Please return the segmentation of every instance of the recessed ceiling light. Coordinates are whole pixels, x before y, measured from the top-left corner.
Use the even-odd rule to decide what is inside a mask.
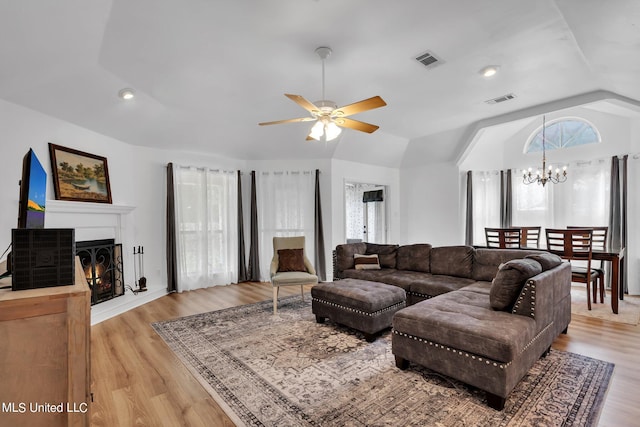
[[[484,77],[487,78],[492,77],[497,74],[498,71],[500,67],[496,65],[492,65],[484,67],[480,70],[480,74]]]
[[[118,95],[121,99],[128,100],[133,99],[135,95],[134,92],[134,90],[129,88],[123,88],[125,89],[121,89],[118,93]]]

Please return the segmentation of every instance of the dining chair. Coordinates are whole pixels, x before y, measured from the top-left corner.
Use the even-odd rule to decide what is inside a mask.
[[[592,229],[592,248],[595,250],[605,250],[607,246],[608,226],[567,226],[567,229]],[[604,261],[600,261],[600,265],[597,269],[599,274],[599,286],[600,302],[604,304],[605,292],[605,274]],[[593,293],[593,302],[597,302],[597,291],[594,286]]]
[[[521,232],[519,228],[493,228],[485,227],[486,247],[497,248],[520,248],[521,244],[520,243],[521,239],[520,234]]]
[[[595,286],[600,276],[598,270],[591,268],[592,256],[592,229],[545,229],[547,247],[547,251],[555,254],[566,260],[573,261],[582,261],[586,262],[586,267],[581,267],[572,265],[572,275],[571,282],[586,283],[588,310],[591,310],[591,283]]]
[[[318,283],[318,278],[314,268],[304,252],[305,242],[305,236],[296,236],[292,237],[273,237],[273,248],[274,252],[270,268],[270,276],[273,289],[273,313],[277,314],[278,296],[279,286],[300,286],[302,298],[304,301],[304,285],[313,285]]]
[[[540,248],[540,240],[541,226],[515,226],[512,228],[518,228],[521,230],[520,245],[523,248]]]

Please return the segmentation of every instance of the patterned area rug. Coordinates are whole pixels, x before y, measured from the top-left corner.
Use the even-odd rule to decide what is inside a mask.
[[[386,332],[373,343],[367,343],[361,334],[332,323],[317,324],[311,310],[309,298],[303,303],[298,295],[281,299],[278,315],[273,316],[271,301],[206,313],[153,324],[155,330],[239,426],[473,426],[596,426],[613,369],[613,364],[567,352],[553,351],[534,366],[512,393],[503,411],[496,411],[486,406],[483,392],[413,364],[404,372],[396,368],[391,350],[390,332]]]
[[[586,316],[619,323],[623,323],[637,326],[640,322],[640,297],[626,295],[624,300],[619,301],[618,314],[613,313],[611,307],[611,290],[607,291],[604,303],[592,303],[592,310],[588,310],[586,292],[585,286],[572,286],[571,294],[572,304],[571,312],[575,315]]]

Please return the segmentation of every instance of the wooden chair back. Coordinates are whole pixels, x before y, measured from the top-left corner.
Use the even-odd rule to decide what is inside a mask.
[[[608,228],[607,226],[567,226],[567,229],[588,229],[592,230],[592,249],[604,250],[607,246]]]
[[[547,251],[556,254],[564,259],[571,260],[583,260],[589,263],[588,268],[590,268],[590,262],[592,258],[592,230],[588,228],[576,229],[545,229],[547,246]]]
[[[520,227],[513,227],[516,228],[520,228],[521,234],[520,243],[521,247],[530,248],[540,248],[540,242],[541,226],[522,226]]]
[[[521,230],[518,228],[491,228],[485,227],[485,234],[487,247],[500,248],[520,248],[521,236]]]

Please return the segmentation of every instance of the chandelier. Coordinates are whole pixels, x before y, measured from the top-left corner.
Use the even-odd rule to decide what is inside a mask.
[[[537,170],[535,176],[532,174],[532,167],[523,172],[523,180],[524,184],[530,184],[535,183],[540,184],[544,187],[547,182],[550,182],[554,184],[565,182],[567,179],[566,165],[563,168],[561,172],[559,168],[556,168],[554,173],[552,166],[546,166],[546,158],[545,141],[546,143],[545,133],[546,125],[545,116],[543,116],[542,139],[542,170]]]

